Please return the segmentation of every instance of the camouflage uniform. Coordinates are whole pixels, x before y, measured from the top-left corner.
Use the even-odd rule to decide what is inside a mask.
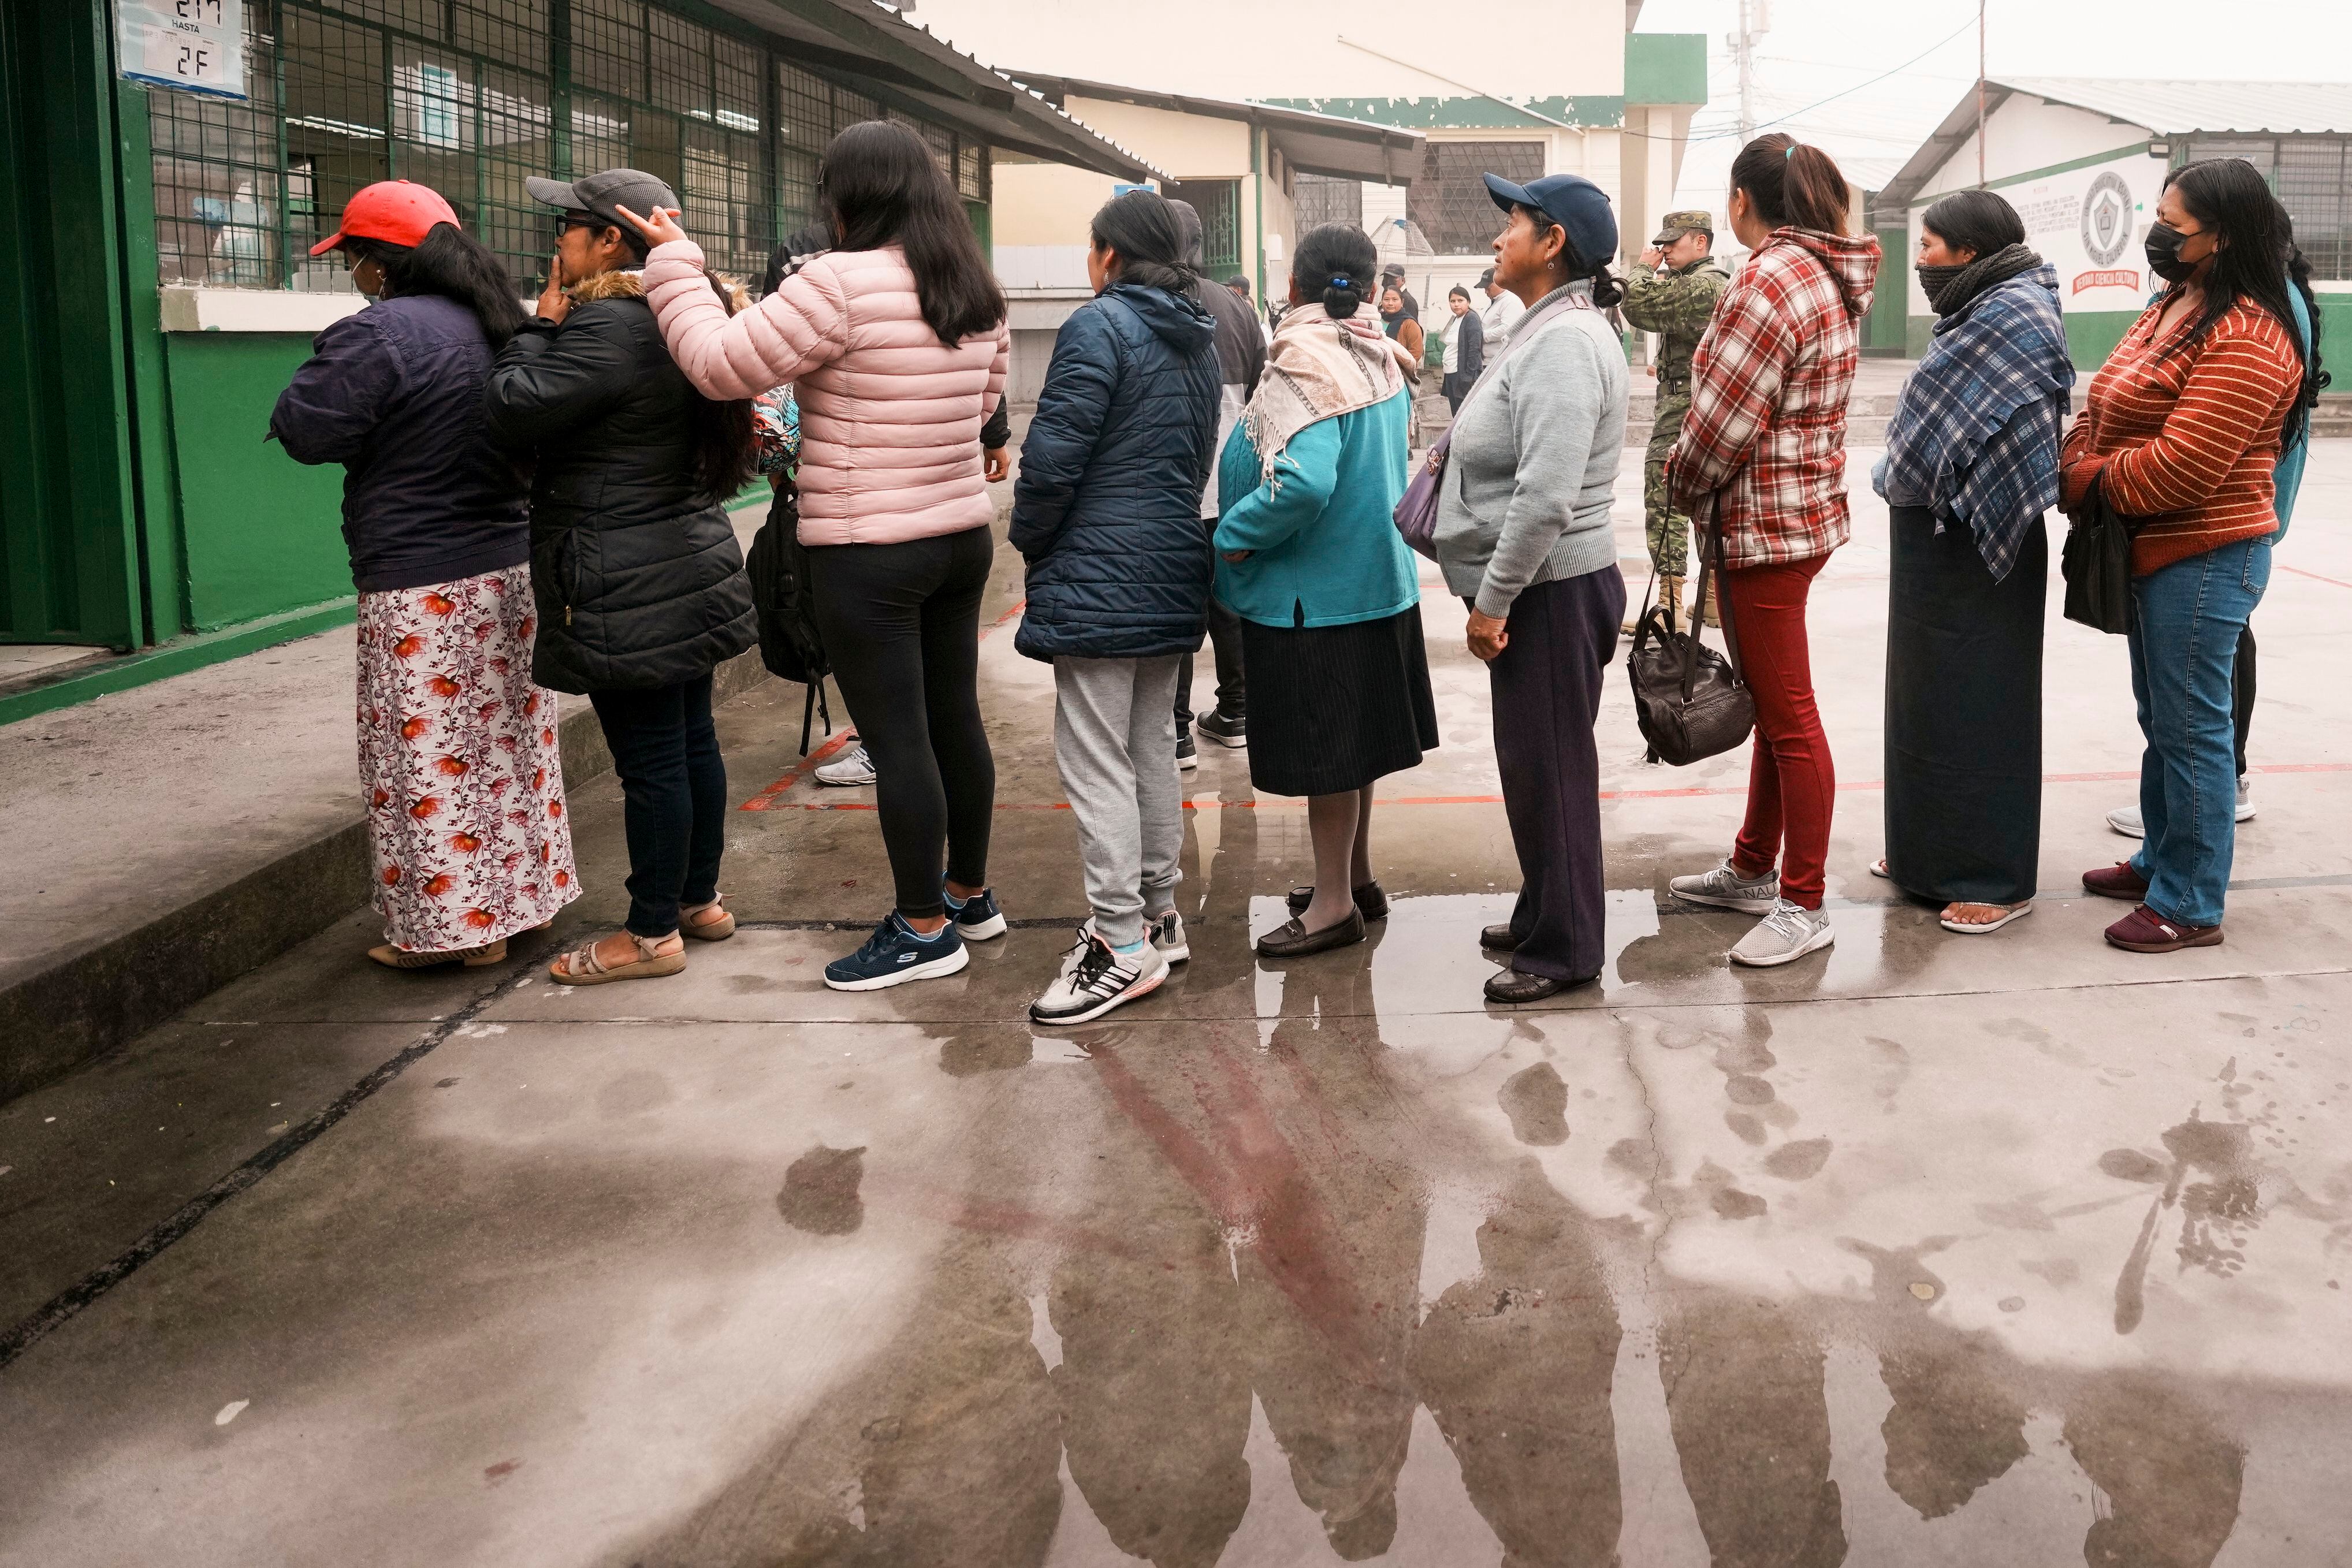
[[[1664,467],[1690,404],[1690,366],[1695,349],[1730,279],[1726,269],[1710,256],[1678,270],[1660,275],[1636,266],[1625,282],[1622,312],[1633,327],[1659,334],[1654,423],[1644,458],[1645,530],[1649,555],[1660,577],[1680,578],[1688,574],[1688,517],[1673,510],[1665,483]],[[1683,230],[1710,227],[1708,214],[1697,213],[1669,214],[1662,239],[1670,243]]]

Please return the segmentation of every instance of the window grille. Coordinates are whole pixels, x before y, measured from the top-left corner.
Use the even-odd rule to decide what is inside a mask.
[[[1544,173],[1544,144],[1533,141],[1431,141],[1426,143],[1422,171],[1410,185],[1407,197],[1408,217],[1423,231],[1435,253],[1443,255],[1486,253],[1503,221],[1485,184],[1483,175],[1491,172],[1521,185]]]
[[[2315,277],[2334,281],[2352,277],[2352,139],[2344,136],[2231,137],[2199,137],[2179,145],[2182,163],[2218,158],[2243,158],[2264,174],[2293,221],[2295,242],[2310,260]]]
[[[1299,172],[1296,177],[1294,190],[1296,230],[1300,237],[1324,225],[1339,223],[1363,228],[1363,187],[1361,182]]]
[[[524,178],[632,165],[659,176],[680,193],[684,224],[719,269],[757,279],[777,238],[812,215],[818,155],[841,128],[885,114],[877,99],[786,60],[781,52],[644,0],[247,0],[247,103],[162,90],[148,94],[160,270],[165,283],[349,291],[341,260],[306,255],[359,187],[395,176],[433,185],[530,290],[543,276],[555,235],[554,215],[527,194]],[[988,150],[919,117],[896,115],[916,130],[967,200],[987,200]],[[569,35],[569,79],[559,78],[553,40]]]
[[[1242,241],[1240,217],[1240,183],[1238,180],[1169,182],[1163,185],[1163,193],[1171,200],[1183,200],[1194,207],[1202,223],[1203,269],[1208,276],[1219,278],[1230,276],[1242,268]]]

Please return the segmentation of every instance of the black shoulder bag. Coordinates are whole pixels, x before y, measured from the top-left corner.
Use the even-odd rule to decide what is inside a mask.
[[[2099,476],[2094,476],[2082,499],[2069,515],[2070,528],[2062,551],[2062,568],[2065,582],[2063,617],[2109,633],[2123,634],[2129,631],[2132,618],[2130,554],[2133,526],[2105,499]]]
[[[806,757],[814,722],[821,716],[829,736],[832,725],[823,686],[831,666],[815,619],[807,549],[797,540],[798,503],[796,487],[789,478],[779,478],[768,517],[757,531],[746,559],[746,570],[753,592],[762,664],[781,679],[807,684],[800,751]]]
[[[1709,505],[1706,520],[1692,519],[1703,546],[1688,632],[1680,630],[1669,606],[1651,603],[1648,590],[1626,664],[1639,727],[1649,747],[1647,760],[1682,767],[1729,750],[1748,740],[1755,723],[1754,702],[1738,672],[1736,632],[1727,594],[1717,594],[1729,658],[1704,645],[1701,635],[1710,570],[1721,570],[1722,540]]]

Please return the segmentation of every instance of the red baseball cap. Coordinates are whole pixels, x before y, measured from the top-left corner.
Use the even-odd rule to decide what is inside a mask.
[[[312,256],[321,256],[352,237],[374,239],[410,247],[419,245],[436,224],[446,223],[460,226],[457,214],[443,197],[428,187],[401,179],[368,184],[352,195],[343,211],[340,229],[310,249]]]

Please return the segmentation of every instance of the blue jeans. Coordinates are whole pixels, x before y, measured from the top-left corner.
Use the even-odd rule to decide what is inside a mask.
[[[2173,563],[2132,582],[2135,619],[2127,638],[2138,720],[2146,739],[2139,790],[2146,835],[2131,868],[2149,884],[2146,903],[2157,915],[2178,925],[2220,925],[2233,858],[2236,770],[2232,676],[2241,637],[2265,590],[2271,570],[2272,539],[2268,537],[2230,544]]]

